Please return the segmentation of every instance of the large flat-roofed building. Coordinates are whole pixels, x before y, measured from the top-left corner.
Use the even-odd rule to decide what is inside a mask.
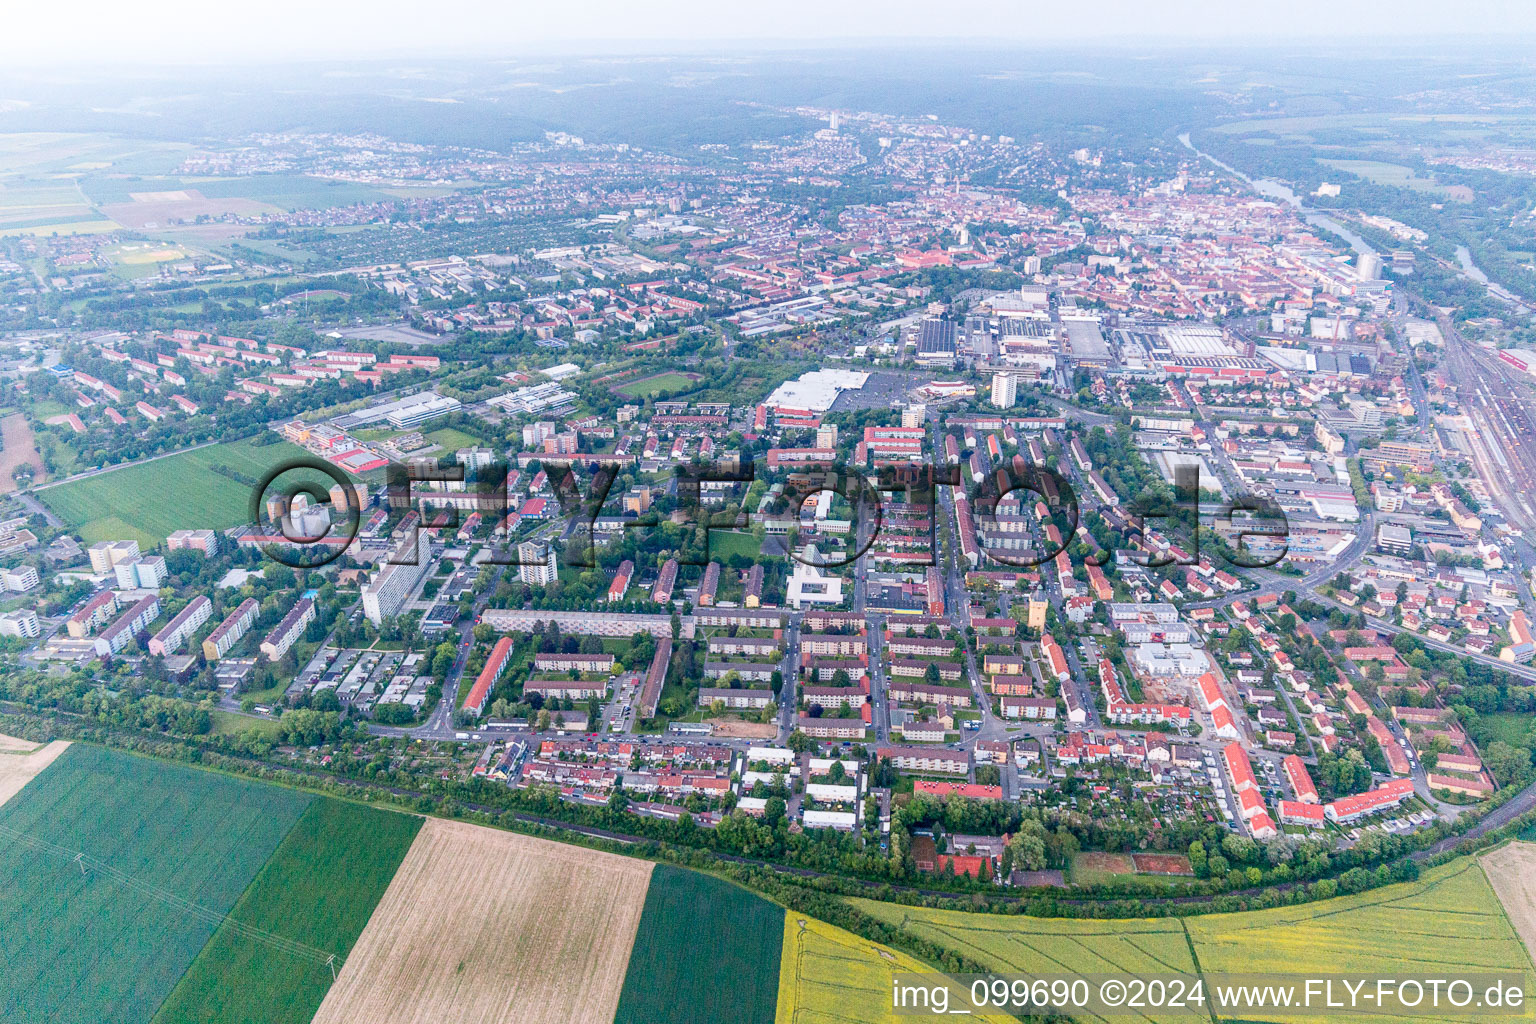
[[[411,429],[422,425],[431,420],[455,411],[462,406],[458,399],[429,393],[402,400],[384,416],[388,423],[397,430]]]
[[[1066,347],[1074,362],[1106,365],[1112,360],[1109,346],[1100,328],[1098,320],[1093,318],[1075,318],[1063,317],[1061,323],[1066,336]]]
[[[166,547],[167,551],[186,550],[196,550],[210,557],[218,553],[219,547],[219,539],[216,531],[203,529],[195,530],[184,529],[174,531],[167,536]]]
[[[0,636],[34,639],[41,635],[41,624],[36,612],[29,608],[0,615]]]
[[[148,650],[151,655],[163,657],[177,652],[190,637],[212,615],[212,602],[205,596],[199,595],[194,598],[148,641]]]
[[[376,626],[382,624],[384,619],[398,614],[430,569],[431,561],[418,547],[419,537],[408,536],[390,553],[389,558],[363,589],[362,598],[364,614]]]
[[[216,627],[204,640],[202,646],[205,659],[210,662],[214,662],[228,653],[250,629],[254,624],[259,615],[259,603],[253,598],[247,598]]]
[[[920,323],[917,335],[917,357],[919,361],[946,362],[953,359],[956,353],[956,325],[954,321],[939,317],[930,317]]]
[[[1411,552],[1413,547],[1412,534],[1409,527],[1386,523],[1382,523],[1378,526],[1376,542],[1379,549],[1388,553],[1406,556]]]
[[[518,577],[521,582],[546,586],[555,582],[558,578],[558,564],[556,552],[552,546],[536,542],[526,542],[518,545]]]
[[[87,551],[93,572],[99,574],[109,573],[120,562],[139,557],[140,549],[136,540],[119,540],[117,541],[102,541],[90,545]]]

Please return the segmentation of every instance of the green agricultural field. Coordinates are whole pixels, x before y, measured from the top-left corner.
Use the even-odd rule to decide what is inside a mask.
[[[786,914],[782,908],[742,888],[703,873],[658,864],[653,873],[613,1024],[774,1024]]]
[[[1416,977],[1455,977],[1458,970],[1509,971],[1525,973],[1528,992],[1536,982],[1530,959],[1477,861],[1466,857],[1426,872],[1418,881],[1313,904],[1246,913],[1191,918],[1186,923],[1204,973],[1270,972],[1348,972],[1363,975],[1398,976],[1410,964]]]
[[[390,882],[422,824],[419,817],[322,798],[313,801],[259,873],[152,1020],[157,1024],[308,1024],[331,985],[332,976],[319,951],[336,954],[338,971]],[[250,928],[308,948],[282,946],[259,937]]]
[[[246,199],[269,204],[287,210],[310,208],[318,209],[379,201],[385,198],[385,194],[368,186],[295,174],[262,174],[235,178],[182,178],[177,188],[196,190],[208,199]]]
[[[1319,161],[1328,166],[1356,175],[1374,183],[1432,193],[1444,193],[1444,187],[1432,178],[1420,177],[1412,167],[1382,161],[1368,160],[1326,159]]]
[[[892,1003],[892,980],[900,974],[933,974],[933,968],[898,950],[893,950],[832,925],[792,912],[786,915],[775,1024],[896,1024],[913,1018],[895,1015]],[[967,1015],[966,1019],[998,1024],[1016,1020],[1012,1016]],[[952,991],[952,1006],[964,1005],[959,987]]]
[[[139,1024],[150,1019],[313,798],[296,792],[76,743],[0,810],[0,931],[6,955],[0,958],[0,1019],[12,1023],[69,1021],[103,1024]]]
[[[630,382],[615,389],[619,393],[629,397],[642,399],[665,393],[676,392],[689,387],[695,383],[695,377],[676,371],[661,373]]]
[[[1427,871],[1418,881],[1296,907],[1175,919],[1121,920],[1077,920],[988,915],[902,906],[857,899],[850,902],[865,912],[1005,972],[1149,974],[1199,973],[1209,981],[1217,975],[1268,973],[1314,975],[1345,972],[1366,976],[1404,976],[1405,965],[1412,965],[1414,977],[1455,977],[1457,971],[1522,972],[1529,991],[1536,982],[1536,971],[1477,861],[1468,857]],[[1148,1018],[1161,1021],[1209,1019],[1205,1013]],[[1407,1019],[1378,1015],[1378,1020]]]
[[[1054,919],[990,915],[912,907],[855,899],[849,902],[872,916],[979,961],[1000,972],[1051,975],[1104,974],[1135,976],[1193,974],[1197,973],[1182,924],[1178,919],[1113,920]],[[1159,1021],[1184,1021],[1209,1020],[1208,1015],[1188,1012],[1157,1017]],[[1086,1014],[1085,1019],[1100,1019]]]
[[[259,447],[245,440],[211,445],[37,491],[39,497],[78,531],[86,543],[115,538],[136,539],[145,549],[159,544],[169,532],[181,528],[225,529],[250,521],[251,485],[213,469],[221,465],[254,482],[281,462],[308,455],[301,448],[286,442]],[[282,484],[299,479],[300,473],[284,474]],[[310,474],[328,489],[331,481],[316,474]]]

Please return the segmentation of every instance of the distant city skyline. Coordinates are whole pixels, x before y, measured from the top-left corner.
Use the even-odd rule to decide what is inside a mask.
[[[551,6],[502,5],[479,0],[447,0],[427,8],[397,0],[316,4],[279,0],[250,8],[215,9],[186,0],[163,0],[130,6],[92,0],[74,5],[14,5],[6,14],[9,30],[0,42],[0,58],[26,67],[156,63],[172,65],[297,60],[332,60],[563,55],[768,46],[871,45],[928,41],[1017,45],[1104,44],[1120,45],[1241,44],[1314,40],[1366,44],[1393,41],[1502,41],[1536,33],[1536,6],[1481,0],[1448,5],[1420,0],[1370,0],[1344,4],[1297,0],[1282,9],[1193,0],[1153,3],[1108,0],[1093,7],[1091,17],[1072,5],[969,0],[939,5],[912,0],[828,4],[789,0],[776,5],[770,19],[742,7],[673,0],[642,5],[598,0]]]

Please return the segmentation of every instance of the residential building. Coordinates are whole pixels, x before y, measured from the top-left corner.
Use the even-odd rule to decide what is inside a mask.
[[[103,574],[110,572],[117,563],[139,557],[140,551],[137,541],[129,540],[96,542],[88,547],[87,552],[94,573]]]
[[[558,563],[555,549],[551,546],[536,542],[524,542],[518,546],[518,577],[521,582],[544,586],[554,583],[558,578]]]
[[[553,698],[575,700],[601,699],[607,696],[607,681],[591,681],[564,679],[530,679],[524,684],[523,691],[525,698],[531,694],[542,694],[546,700]]]
[[[125,590],[140,589],[158,589],[168,577],[168,571],[163,557],[153,555],[139,558],[123,560],[114,564],[113,569],[118,587]]]
[[[578,671],[584,673],[607,673],[613,670],[615,659],[613,655],[605,653],[588,654],[572,653],[541,653],[535,655],[533,664],[536,670],[558,672]]]
[[[88,600],[84,605],[70,616],[66,624],[67,631],[72,638],[86,638],[99,627],[109,621],[117,609],[116,595],[110,591],[101,591]]]
[[[515,645],[511,637],[501,637],[497,641],[477,677],[463,704],[464,710],[478,717],[483,714],[486,702],[496,682],[505,671]]]
[[[971,766],[968,753],[947,748],[923,748],[900,746],[878,747],[877,756],[888,760],[899,769],[907,771],[967,775]]]
[[[159,615],[160,608],[158,596],[150,595],[140,599],[99,634],[94,643],[98,656],[105,657],[116,654],[122,650]]]
[[[0,636],[34,639],[41,635],[41,624],[36,612],[30,609],[23,609],[0,615]]]
[[[214,530],[194,530],[184,529],[174,531],[167,536],[166,545],[167,551],[186,550],[196,550],[209,557],[216,555],[219,549],[219,536]]]
[[[0,570],[0,584],[6,592],[20,593],[28,591],[40,585],[40,577],[36,568],[29,565],[21,565],[16,567]]]
[[[194,598],[148,641],[148,650],[151,655],[162,657],[176,653],[191,636],[212,615],[212,603],[205,595],[199,595]]]
[[[362,591],[362,601],[365,616],[377,627],[385,619],[399,614],[430,570],[431,559],[418,549],[419,538],[413,533],[400,542]]]
[[[1005,372],[994,373],[991,383],[991,401],[994,406],[1000,408],[1010,408],[1016,403],[1017,395],[1017,379],[1014,374]]]
[[[218,625],[204,640],[202,646],[204,657],[210,663],[215,662],[230,651],[255,623],[259,615],[259,603],[253,598],[247,598]]]
[[[293,646],[302,635],[304,628],[315,616],[314,600],[306,597],[297,601],[284,617],[267,635],[260,646],[261,653],[267,657],[269,661],[276,662]]]

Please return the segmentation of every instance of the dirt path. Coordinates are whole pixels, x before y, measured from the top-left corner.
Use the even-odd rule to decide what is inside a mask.
[[[37,749],[39,744],[23,739],[6,735],[0,733],[0,753],[11,754],[22,754],[29,753]]]
[[[0,495],[16,490],[16,484],[12,476],[13,471],[20,466],[29,463],[35,468],[34,484],[42,482],[45,477],[41,456],[36,446],[35,438],[25,416],[18,412],[0,419],[0,436],[3,440],[3,447],[0,451]]]

